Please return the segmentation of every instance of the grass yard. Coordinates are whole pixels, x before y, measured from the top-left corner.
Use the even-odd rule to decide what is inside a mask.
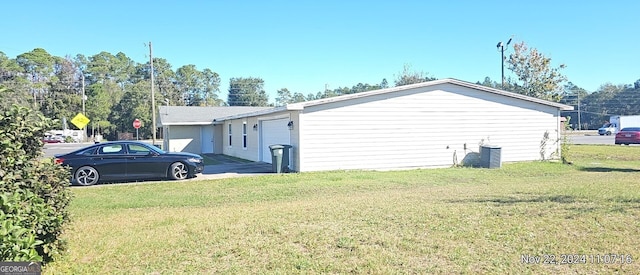
[[[121,185],[107,185],[85,188],[74,188],[75,198],[71,206],[73,222],[66,236],[69,243],[69,254],[44,268],[45,274],[108,274],[314,273],[467,273],[531,274],[550,273],[637,273],[640,267],[640,147],[618,146],[571,146],[572,166],[546,162],[504,164],[501,169],[455,168],[384,172],[334,172],[286,174],[218,180]],[[575,264],[542,264],[546,260],[572,260]],[[534,262],[537,258],[542,263],[523,263],[523,259]]]

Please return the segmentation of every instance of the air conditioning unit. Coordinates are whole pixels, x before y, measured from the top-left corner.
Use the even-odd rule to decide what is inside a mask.
[[[492,145],[480,145],[480,167],[485,168],[501,168],[501,147]]]

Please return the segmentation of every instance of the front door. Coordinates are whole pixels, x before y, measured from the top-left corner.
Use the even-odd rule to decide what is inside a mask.
[[[214,126],[212,125],[206,125],[208,126],[203,126],[201,129],[201,138],[202,136],[201,143],[201,152],[205,154],[209,154],[214,153]]]

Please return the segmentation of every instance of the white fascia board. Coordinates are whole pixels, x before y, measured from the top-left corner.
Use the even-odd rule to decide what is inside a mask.
[[[213,120],[212,122],[173,122],[161,124],[164,126],[181,126],[200,125],[212,125],[214,124]]]
[[[276,107],[269,109],[258,111],[230,116],[215,119],[214,122],[218,122],[228,120],[243,118],[248,117],[259,116],[272,113],[283,111],[287,110],[287,106],[283,106],[279,107]]]

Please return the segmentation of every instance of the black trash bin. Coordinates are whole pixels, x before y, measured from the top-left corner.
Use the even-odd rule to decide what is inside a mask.
[[[288,167],[289,163],[289,149],[293,146],[289,145],[276,144],[268,146],[271,152],[272,160],[272,172],[277,173],[285,173],[289,171]]]

